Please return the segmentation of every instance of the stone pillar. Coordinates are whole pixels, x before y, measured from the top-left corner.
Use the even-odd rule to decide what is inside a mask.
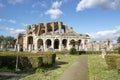
[[[67,43],[67,50],[70,50],[70,44],[69,46],[70,40],[68,38]]]
[[[85,50],[85,40],[83,38],[82,43],[82,50]]]
[[[52,29],[52,34],[54,34],[54,23],[51,23]]]
[[[45,29],[45,35],[47,32],[47,23],[44,23]]]
[[[34,50],[37,51],[38,51],[37,40],[35,40],[34,46]]]
[[[46,42],[45,44],[46,40],[43,40],[43,51],[46,51]]]
[[[17,44],[17,51],[20,52],[20,44]]]
[[[54,48],[54,39],[50,40],[52,41],[51,44],[51,48],[55,49]]]
[[[61,51],[62,43],[61,39],[59,39],[59,51]]]
[[[28,50],[30,53],[33,49],[33,44],[29,44],[28,46]]]
[[[61,32],[62,24],[61,22],[58,22],[59,32],[60,35],[62,31]]]

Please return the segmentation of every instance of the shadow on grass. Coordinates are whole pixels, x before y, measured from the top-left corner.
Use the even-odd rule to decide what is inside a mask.
[[[32,70],[29,68],[30,69],[25,69],[19,72],[0,72],[0,80],[20,80],[18,79],[23,78],[27,76],[35,73],[37,69]],[[50,70],[54,70],[62,67],[59,66],[62,65],[68,64],[68,62],[62,61],[56,61],[55,64],[52,65],[47,67],[43,66],[38,69],[42,69],[42,72],[45,72]]]
[[[62,67],[59,65],[62,65],[68,64],[68,62],[62,61],[56,61],[56,63],[50,68],[47,69],[50,70],[54,70]]]

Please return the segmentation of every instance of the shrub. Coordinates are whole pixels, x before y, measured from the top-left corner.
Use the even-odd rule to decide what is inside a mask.
[[[118,74],[120,74],[120,58],[116,60],[116,62]]]
[[[105,56],[106,63],[108,66],[108,68],[112,69],[116,69],[116,59],[120,58],[120,55],[116,54],[108,54],[106,55]]]
[[[79,51],[77,52],[81,55],[82,54],[86,54],[86,51]]]
[[[70,54],[77,54],[77,52],[75,48],[71,48],[70,50]]]

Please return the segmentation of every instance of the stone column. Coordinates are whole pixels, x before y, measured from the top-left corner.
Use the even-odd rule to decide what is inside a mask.
[[[28,44],[28,51],[31,52],[31,44]]]
[[[55,49],[54,48],[54,39],[51,39],[52,43],[51,41],[51,48]]]
[[[17,51],[20,52],[20,44],[17,44]]]
[[[46,51],[46,42],[45,44],[46,40],[43,40],[43,51]]]
[[[47,23],[44,23],[45,29],[45,35],[47,32]]]
[[[85,50],[85,40],[83,38],[82,43],[82,50]]]
[[[70,48],[70,45],[69,47],[70,40],[68,38],[67,43],[67,50],[71,49]]]
[[[52,34],[54,34],[54,23],[51,23],[52,29]]]
[[[59,39],[59,51],[61,51],[62,43],[61,39]]]
[[[60,35],[61,33],[62,23],[60,22],[58,22],[59,32]]]
[[[34,50],[37,51],[38,51],[37,43],[37,39],[36,42],[34,44]]]

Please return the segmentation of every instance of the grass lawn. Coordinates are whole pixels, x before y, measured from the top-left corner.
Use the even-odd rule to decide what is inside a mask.
[[[66,69],[68,69],[68,67],[70,67],[73,63],[74,62],[81,56],[78,55],[57,55],[57,57],[61,58],[58,60],[59,61],[55,63],[57,64],[50,68],[38,69],[37,69],[35,73],[25,77],[26,78],[19,79],[22,80],[58,80],[62,74],[63,74]]]
[[[90,80],[120,80],[120,73],[118,76],[117,71],[118,70],[112,70],[108,69],[107,65],[105,61],[105,59],[104,59],[99,55],[88,55],[88,62],[89,72],[89,76]]]

